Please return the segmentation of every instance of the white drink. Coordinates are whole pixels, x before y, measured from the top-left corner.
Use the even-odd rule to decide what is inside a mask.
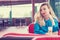
[[[48,33],[51,34],[52,34],[52,27],[48,27]]]

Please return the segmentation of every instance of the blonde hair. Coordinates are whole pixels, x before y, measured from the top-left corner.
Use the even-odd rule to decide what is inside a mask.
[[[38,23],[41,25],[39,26],[44,26],[45,24],[45,23],[44,19],[40,13],[40,9],[38,12],[38,13],[35,14],[34,18],[35,22],[38,21]],[[50,16],[49,14],[50,17],[49,18],[52,22],[52,26],[56,24],[54,22],[54,18],[57,19],[57,18],[53,11],[51,7],[48,3],[43,3],[40,8],[45,5],[47,5],[50,11]]]

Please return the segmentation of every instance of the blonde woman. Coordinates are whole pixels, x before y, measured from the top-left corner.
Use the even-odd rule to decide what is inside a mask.
[[[34,18],[35,20],[34,29],[34,33],[37,34],[49,34],[49,32],[53,32],[51,33],[56,34],[58,33],[59,26],[58,28],[58,20],[51,7],[48,3],[43,3],[40,7],[39,12],[35,14]]]

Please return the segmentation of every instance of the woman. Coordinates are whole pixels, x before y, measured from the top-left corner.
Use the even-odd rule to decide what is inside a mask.
[[[59,29],[58,24],[58,20],[52,9],[48,3],[43,3],[40,7],[40,9],[38,13],[36,13],[34,17],[35,21],[34,28],[34,33],[39,34],[52,34],[50,33],[57,34],[58,32],[58,27]]]

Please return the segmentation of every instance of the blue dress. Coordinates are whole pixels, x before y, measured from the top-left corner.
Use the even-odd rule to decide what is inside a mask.
[[[44,34],[48,32],[48,27],[50,27],[54,28],[51,30],[54,32],[58,31],[59,27],[58,26],[58,21],[55,19],[54,18],[55,25],[52,27],[52,23],[50,19],[46,20],[45,19],[45,24],[47,25],[40,27],[40,26],[37,21],[34,25],[34,33],[37,34]]]

